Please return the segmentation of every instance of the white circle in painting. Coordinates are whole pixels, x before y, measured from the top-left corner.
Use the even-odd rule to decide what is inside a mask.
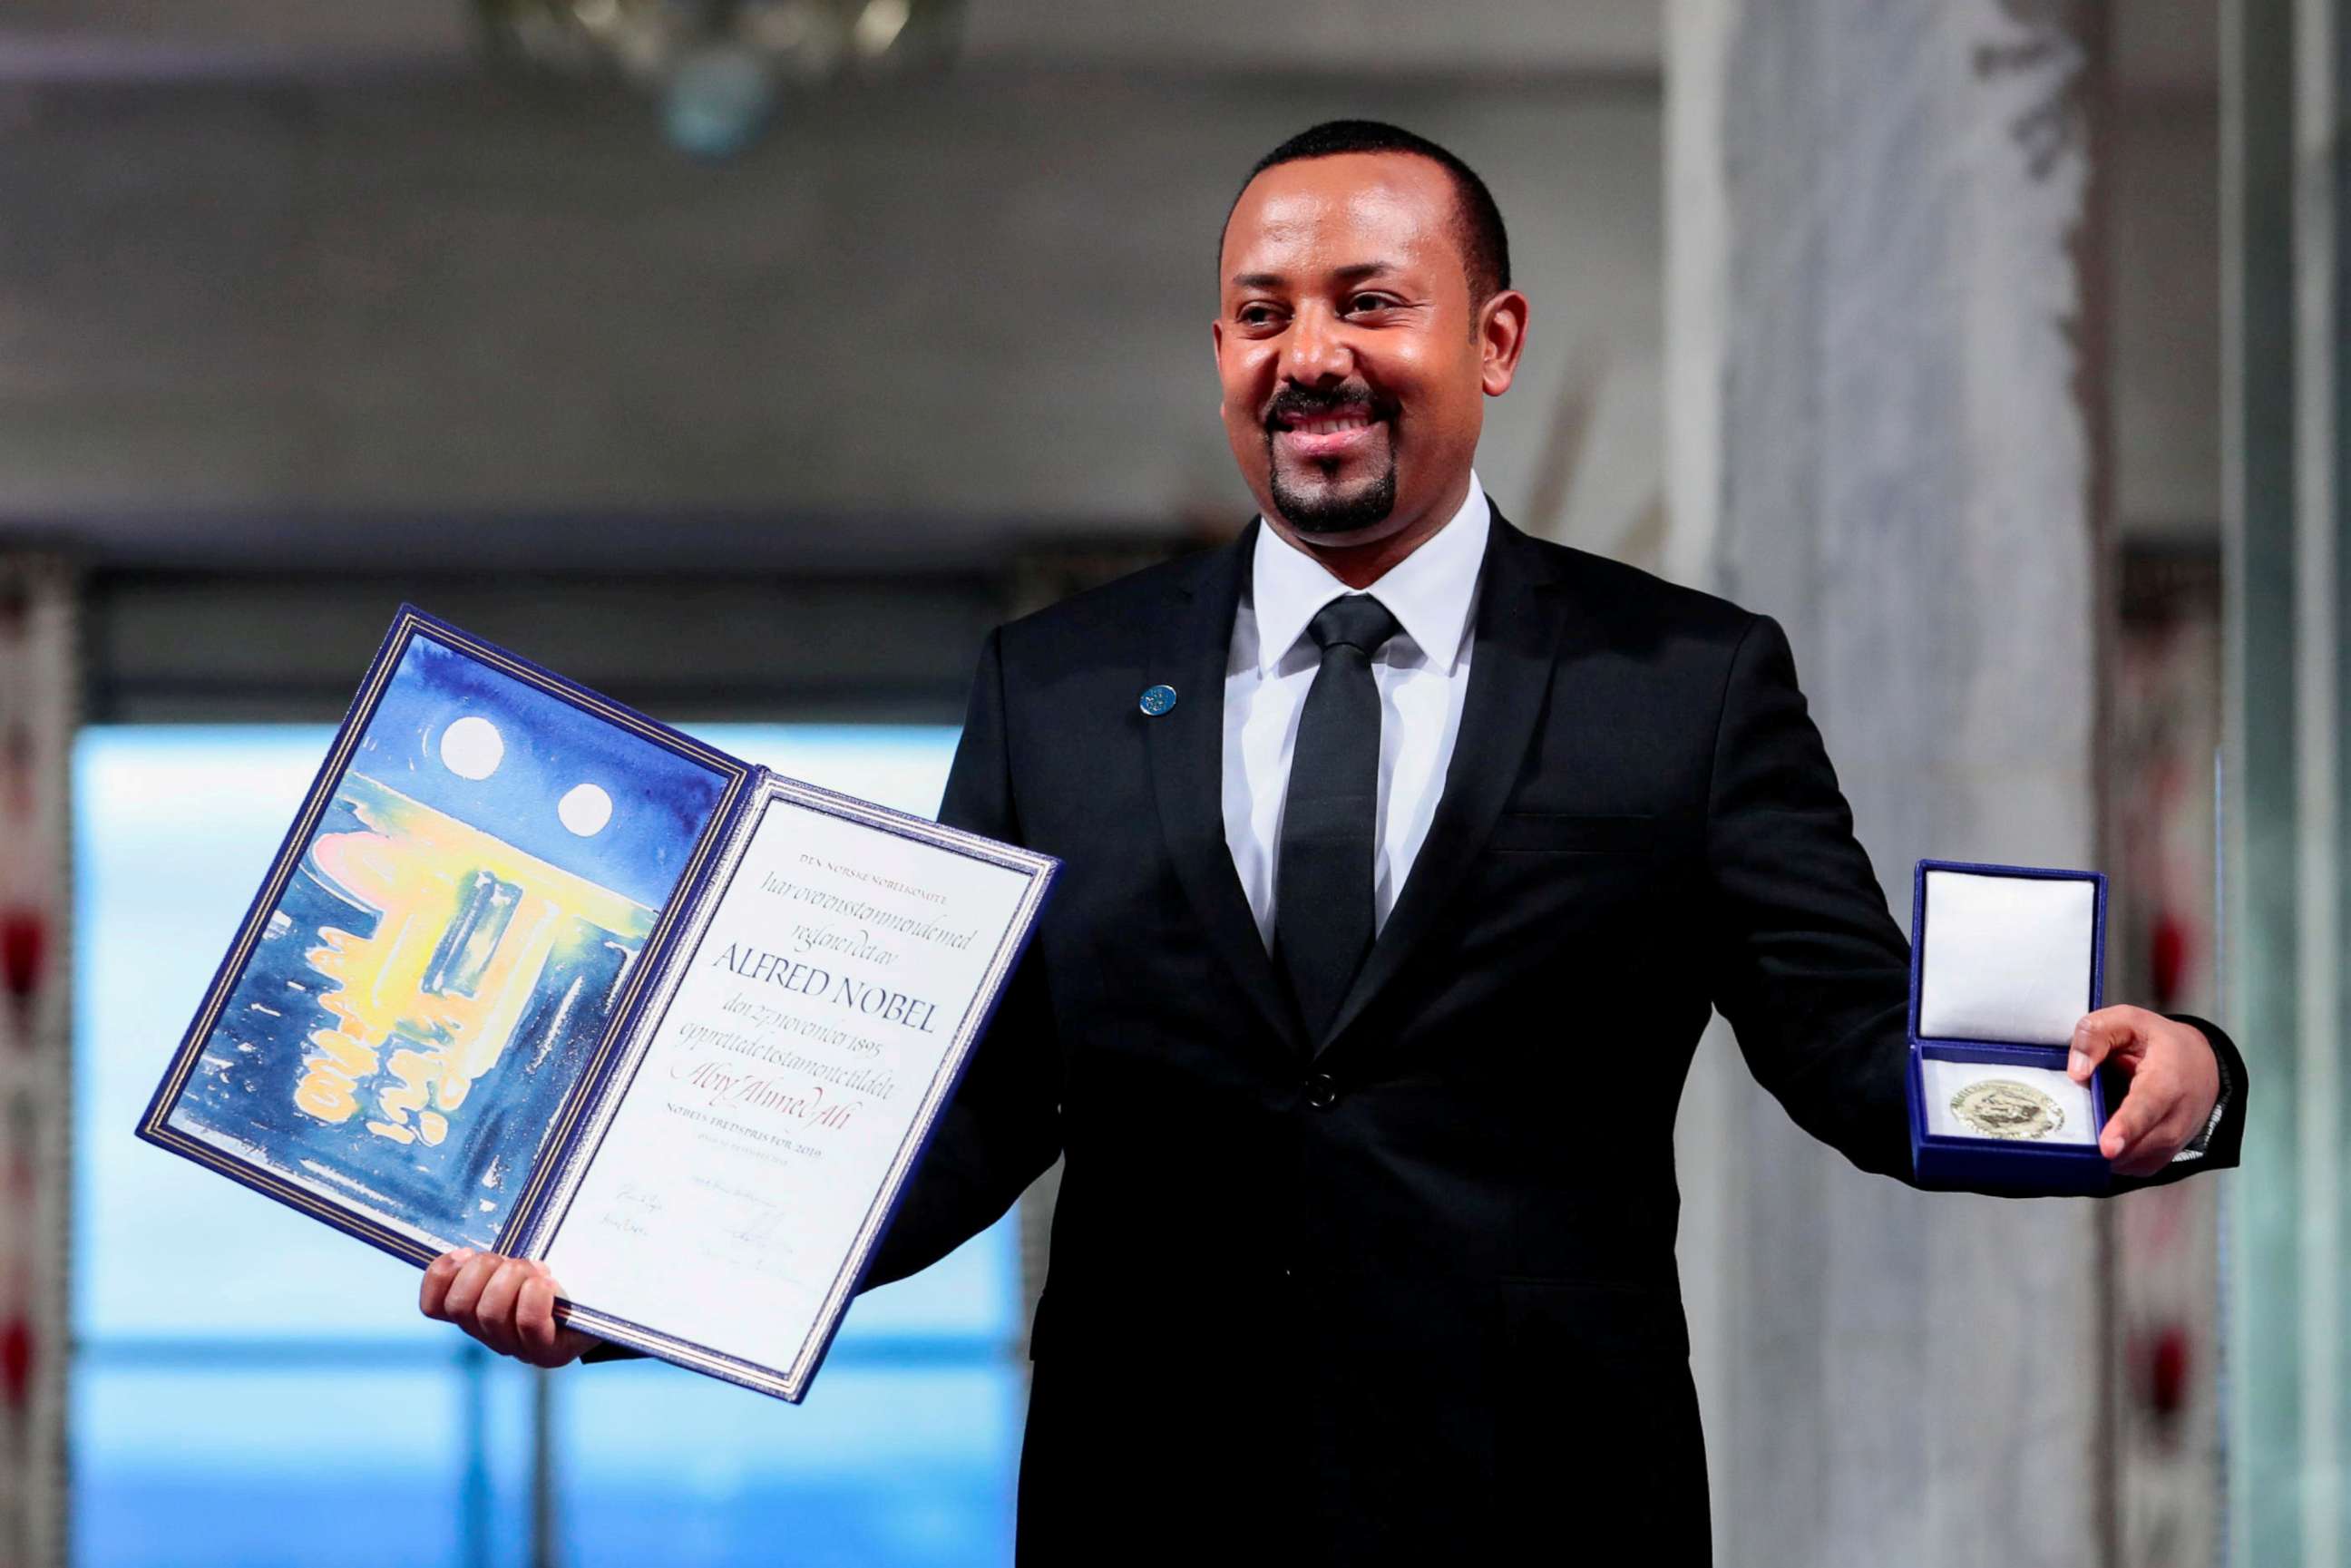
[[[612,802],[608,793],[595,784],[584,783],[575,787],[562,797],[558,805],[558,814],[562,825],[576,835],[586,837],[598,833],[606,826],[611,817]]]
[[[441,759],[451,771],[468,779],[479,780],[488,778],[501,764],[504,747],[502,737],[494,725],[483,717],[469,716],[455,720],[444,731],[439,747]]]

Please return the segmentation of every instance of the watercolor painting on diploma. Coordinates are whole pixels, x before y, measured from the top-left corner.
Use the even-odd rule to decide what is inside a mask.
[[[434,1246],[492,1246],[565,1094],[580,1077],[728,784],[722,773],[420,635],[410,640],[168,1118],[170,1125]]]

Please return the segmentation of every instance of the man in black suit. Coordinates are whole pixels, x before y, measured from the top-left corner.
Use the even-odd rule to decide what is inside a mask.
[[[1774,622],[1609,561],[1527,538],[1493,511],[1470,469],[1486,398],[1509,389],[1527,330],[1500,219],[1481,182],[1447,152],[1391,127],[1343,121],[1307,131],[1259,165],[1227,220],[1215,336],[1226,430],[1260,515],[1231,546],[1136,575],[998,630],[986,644],[942,819],[1062,857],[1057,895],[886,1240],[871,1283],[918,1270],[996,1219],[1058,1155],[1065,1158],[1020,1479],[1023,1563],[1498,1561],[1533,1542],[1542,1562],[1703,1563],[1708,1537],[1703,1459],[1677,1281],[1672,1131],[1682,1081],[1711,1008],[1723,1010],[1752,1070],[1802,1125],[1867,1170],[1911,1180],[1905,1086],[1907,948],[1859,843]],[[2073,1066],[2130,1082],[2101,1141],[2124,1188],[2235,1162],[2246,1079],[2233,1048],[2215,1028],[2118,1006],[2082,1020]],[[553,1283],[538,1265],[454,1254],[427,1270],[423,1304],[502,1350],[552,1365],[592,1343],[552,1320]]]

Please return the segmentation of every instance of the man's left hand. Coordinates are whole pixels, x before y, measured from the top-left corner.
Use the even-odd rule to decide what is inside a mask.
[[[2085,1084],[2101,1063],[2111,1061],[2130,1079],[2128,1093],[2110,1116],[2099,1139],[2100,1149],[2117,1174],[2135,1176],[2157,1175],[2206,1126],[2220,1095],[2220,1071],[2214,1050],[2200,1030],[2137,1007],[2116,1005],[2085,1015],[2075,1027],[2069,1055],[2068,1075]]]

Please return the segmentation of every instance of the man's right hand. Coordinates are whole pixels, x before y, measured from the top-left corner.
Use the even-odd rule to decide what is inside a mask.
[[[553,1368],[571,1363],[600,1342],[597,1337],[557,1323],[553,1309],[560,1289],[544,1263],[461,1249],[440,1255],[424,1270],[419,1305],[426,1317],[453,1323],[494,1351],[538,1366]]]

